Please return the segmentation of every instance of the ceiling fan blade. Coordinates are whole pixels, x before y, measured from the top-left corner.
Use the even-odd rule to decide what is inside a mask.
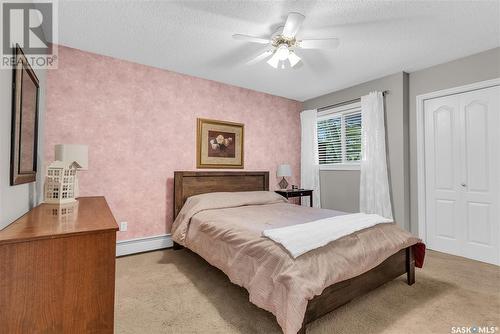
[[[333,48],[337,48],[340,42],[338,38],[328,38],[326,39],[316,39],[302,40],[298,42],[300,48],[305,49],[310,49]]]
[[[232,36],[234,39],[247,41],[250,42],[263,44],[267,44],[271,43],[271,40],[257,37],[241,34],[233,34]]]
[[[272,50],[268,50],[264,52],[252,59],[247,62],[246,61],[246,65],[251,65],[255,64],[269,56],[274,52]]]
[[[305,18],[305,16],[299,13],[291,12],[288,16],[285,25],[283,29],[282,35],[287,38],[291,38],[295,37],[296,34],[300,28]]]

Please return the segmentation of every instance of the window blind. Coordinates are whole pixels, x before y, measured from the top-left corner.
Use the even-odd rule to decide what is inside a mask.
[[[356,162],[361,160],[361,112],[345,115],[345,162]]]
[[[334,117],[322,120],[318,122],[318,142],[319,164],[329,164],[338,163],[342,162],[342,154],[341,131],[341,116],[337,117]]]
[[[342,113],[329,115],[318,120],[317,125],[318,142],[319,164],[322,165],[348,163],[356,163],[360,161],[361,157],[361,111],[354,111],[356,112]]]

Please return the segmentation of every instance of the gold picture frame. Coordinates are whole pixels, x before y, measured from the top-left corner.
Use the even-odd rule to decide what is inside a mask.
[[[244,168],[244,124],[209,119],[197,118],[197,147],[196,151],[197,159],[197,168],[213,168],[236,169],[240,169]]]

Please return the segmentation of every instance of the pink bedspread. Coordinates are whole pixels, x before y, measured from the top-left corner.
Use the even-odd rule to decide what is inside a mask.
[[[361,274],[375,267],[389,257],[402,249],[420,242],[420,240],[394,224],[381,224],[352,234],[339,239],[325,246],[311,251],[294,259],[278,244],[261,236],[263,230],[308,222],[323,218],[344,214],[343,212],[305,207],[289,204],[280,198],[273,195],[250,194],[246,197],[233,194],[217,195],[211,198],[208,194],[195,196],[189,199],[174,223],[172,232],[173,240],[197,253],[214,266],[222,270],[232,282],[247,289],[252,303],[273,313],[285,334],[295,334],[301,328],[308,301],[321,293],[328,286]],[[229,203],[226,208],[223,202]],[[229,196],[225,202],[224,196]]]

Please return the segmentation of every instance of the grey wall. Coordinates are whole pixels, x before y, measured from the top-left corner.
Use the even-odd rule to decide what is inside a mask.
[[[418,234],[417,174],[416,111],[416,99],[418,95],[500,77],[500,47],[484,52],[407,74],[403,72],[367,82],[362,84],[315,98],[304,102],[304,109],[312,109],[356,98],[375,90],[382,91],[387,89],[391,92],[385,97],[389,161],[389,170],[391,181],[393,208],[396,220],[402,226]],[[359,211],[359,171],[321,171],[321,183],[322,207],[347,211]]]
[[[440,90],[451,88],[500,77],[500,48],[496,48],[484,52],[453,61],[410,73],[410,109],[410,156],[411,222],[411,231],[416,234],[418,233],[418,211],[417,160],[416,121],[416,97],[419,95]]]
[[[38,203],[43,198],[42,191],[43,142],[45,102],[45,71],[34,70],[40,81],[39,127],[38,138],[38,159],[37,163],[38,169],[37,182],[33,183],[14,186],[10,186],[10,156],[11,134],[11,122],[12,76],[13,71],[2,69],[0,72],[0,230],[21,216]]]
[[[320,174],[321,200],[321,207],[348,212],[359,212],[359,199],[360,173],[359,171],[345,170],[339,171],[321,171]]]
[[[409,228],[409,184],[408,123],[408,107],[407,103],[408,85],[408,74],[402,72],[315,98],[304,102],[304,109],[313,109],[358,98],[372,91],[389,91],[385,98],[389,168],[394,216],[399,225],[407,229]],[[322,203],[322,207],[350,212],[359,211],[359,171],[321,171],[320,175]]]

